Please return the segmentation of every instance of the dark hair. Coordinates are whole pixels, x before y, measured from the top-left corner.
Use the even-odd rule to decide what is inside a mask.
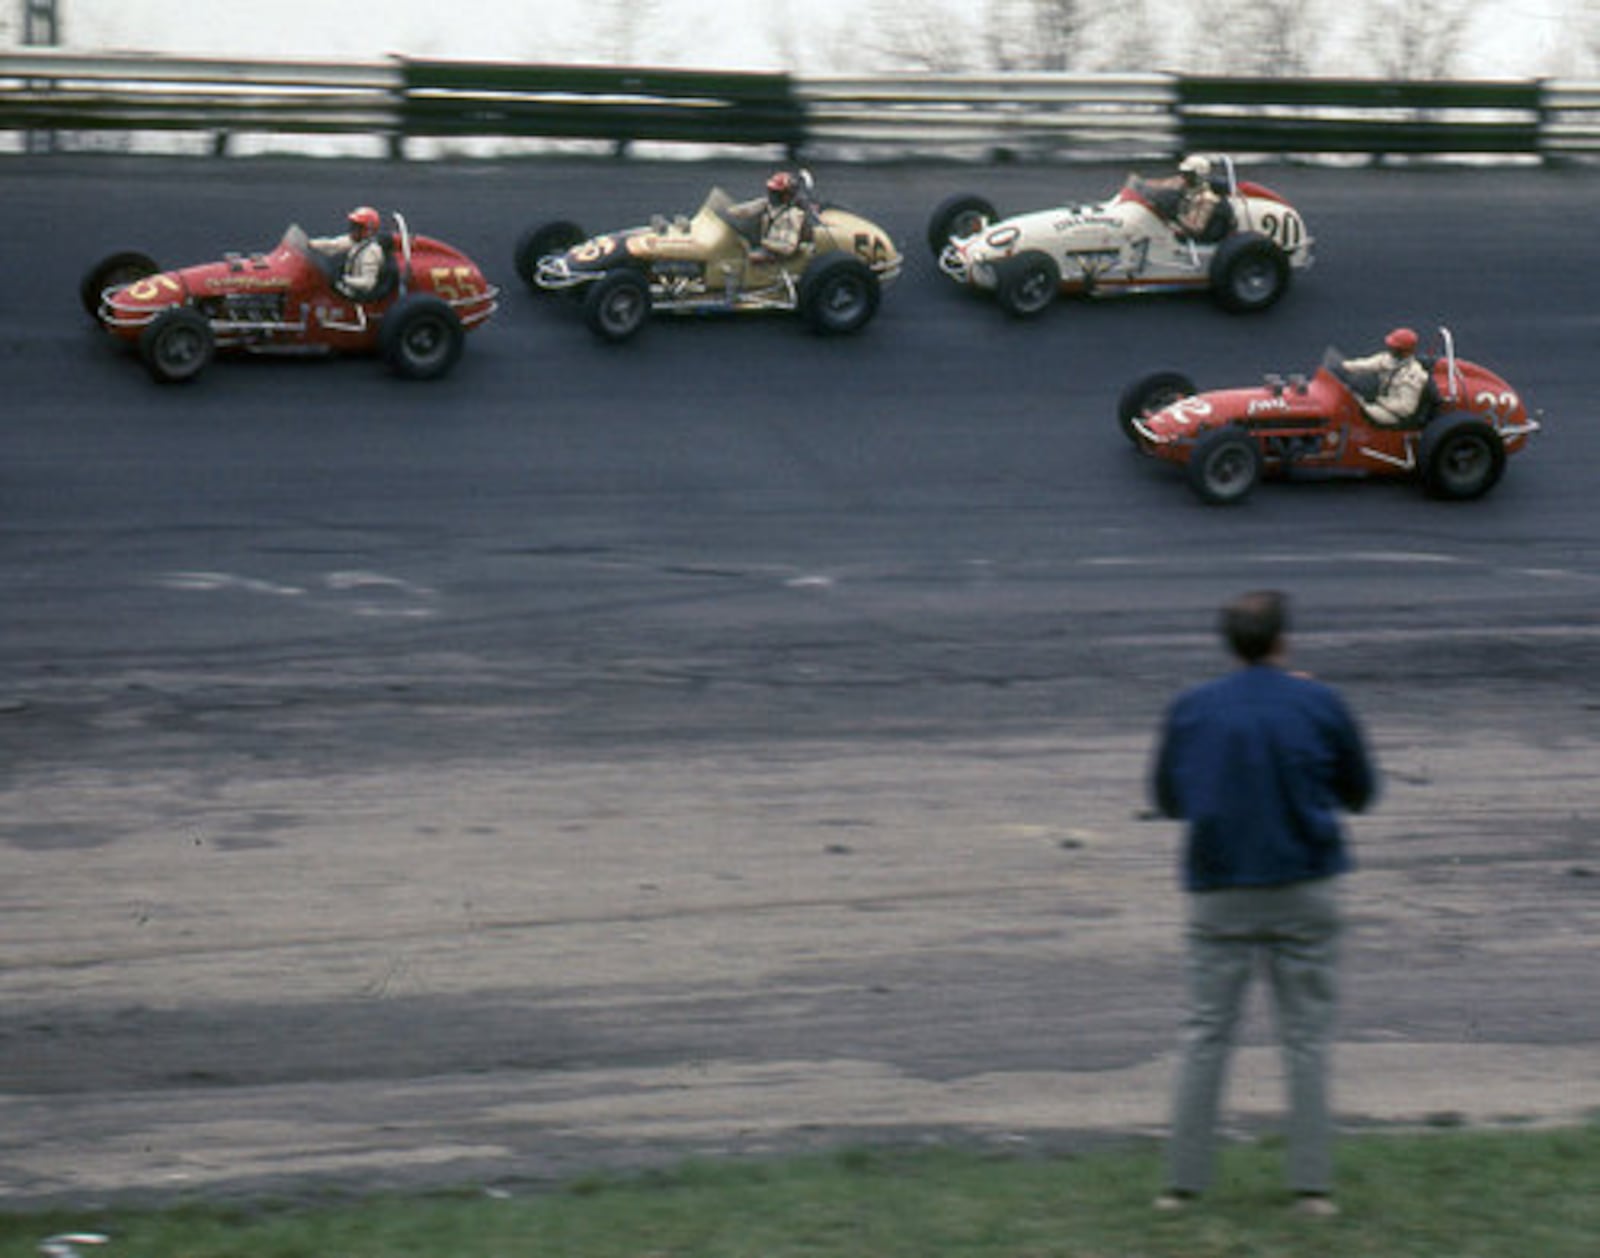
[[[1236,598],[1222,609],[1219,628],[1234,654],[1247,663],[1257,663],[1272,654],[1288,629],[1289,617],[1287,596],[1277,591],[1267,590],[1247,593]]]

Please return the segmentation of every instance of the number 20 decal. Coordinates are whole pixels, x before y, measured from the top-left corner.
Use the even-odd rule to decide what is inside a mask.
[[[1275,211],[1263,214],[1260,220],[1261,231],[1287,252],[1292,252],[1303,244],[1305,239],[1304,223],[1296,212],[1287,209],[1280,212]]]

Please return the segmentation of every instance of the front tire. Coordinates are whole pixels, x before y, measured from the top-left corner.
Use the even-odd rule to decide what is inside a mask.
[[[1289,288],[1291,272],[1288,257],[1274,241],[1255,233],[1241,231],[1224,240],[1213,257],[1210,272],[1213,293],[1218,303],[1231,313],[1254,313],[1266,310],[1277,302]]]
[[[1255,487],[1261,475],[1262,459],[1257,444],[1238,428],[1229,427],[1211,431],[1197,441],[1185,470],[1191,487],[1201,500],[1211,505],[1233,505],[1243,501]]]
[[[544,292],[536,283],[539,260],[550,255],[563,253],[587,238],[581,227],[573,221],[560,220],[526,230],[518,239],[514,254],[515,272],[532,292]]]
[[[1424,432],[1421,445],[1421,463],[1425,490],[1430,496],[1445,500],[1464,501],[1482,497],[1498,483],[1505,469],[1506,455],[1503,441],[1491,425],[1479,419],[1461,416],[1436,420]]]
[[[649,283],[643,274],[633,269],[621,269],[609,273],[591,285],[584,301],[584,318],[591,331],[606,341],[618,343],[628,340],[640,331],[649,317],[652,307]]]
[[[412,380],[431,380],[441,378],[453,369],[462,352],[465,332],[455,313],[444,300],[431,294],[414,292],[398,302],[384,319],[380,334],[380,351],[391,371],[402,378]]]
[[[871,320],[879,305],[880,287],[877,277],[867,265],[857,257],[844,254],[828,254],[813,261],[802,276],[798,296],[800,314],[817,334],[840,335],[857,332]]]
[[[1120,396],[1118,406],[1118,419],[1121,430],[1130,441],[1137,444],[1139,440],[1132,422],[1161,409],[1182,398],[1193,395],[1196,391],[1195,383],[1184,373],[1173,371],[1162,371],[1147,376],[1128,386]]]
[[[182,383],[194,379],[213,358],[215,344],[209,321],[193,307],[172,307],[155,317],[141,332],[137,343],[141,360],[153,378],[161,384]]]
[[[1052,303],[1060,285],[1060,270],[1054,259],[1044,252],[1028,251],[997,264],[996,298],[1002,309],[1014,318],[1032,318],[1044,311]]]
[[[993,204],[984,198],[970,194],[961,194],[948,198],[939,204],[930,216],[927,228],[927,242],[936,261],[952,240],[972,236],[997,220],[999,216]]]
[[[160,272],[160,266],[148,255],[135,251],[123,251],[108,256],[89,269],[80,282],[79,290],[80,302],[90,317],[98,321],[102,296],[107,289],[121,287]]]

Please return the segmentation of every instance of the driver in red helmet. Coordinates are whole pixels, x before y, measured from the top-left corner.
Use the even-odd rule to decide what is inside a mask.
[[[378,233],[381,222],[379,213],[371,206],[361,206],[349,211],[347,232],[339,236],[312,239],[309,243],[317,250],[327,255],[342,258],[340,276],[334,286],[345,295],[359,301],[369,297],[377,287],[382,273],[384,257]]]
[[[766,182],[766,197],[743,203],[729,211],[736,217],[757,220],[757,243],[750,252],[751,261],[759,263],[779,262],[791,257],[800,249],[806,224],[806,212],[799,200],[800,182],[792,172],[781,170],[772,174]]]
[[[1391,427],[1408,422],[1418,413],[1429,378],[1428,370],[1416,357],[1418,335],[1408,327],[1397,327],[1386,336],[1383,350],[1367,357],[1343,360],[1344,371],[1376,373],[1377,385],[1371,400],[1361,399],[1363,410],[1374,423]]]

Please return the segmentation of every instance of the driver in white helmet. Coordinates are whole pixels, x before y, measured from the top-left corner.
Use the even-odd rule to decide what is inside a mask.
[[[378,233],[381,222],[379,213],[371,206],[360,206],[350,211],[347,217],[348,228],[345,234],[333,237],[312,238],[308,243],[324,255],[341,258],[341,273],[335,285],[345,295],[359,301],[371,296],[378,286],[382,272],[384,256]]]
[[[1222,220],[1225,202],[1211,182],[1212,161],[1203,155],[1191,154],[1180,161],[1177,175],[1159,179],[1141,181],[1140,187],[1171,222],[1180,237],[1203,242],[1214,240]]]

